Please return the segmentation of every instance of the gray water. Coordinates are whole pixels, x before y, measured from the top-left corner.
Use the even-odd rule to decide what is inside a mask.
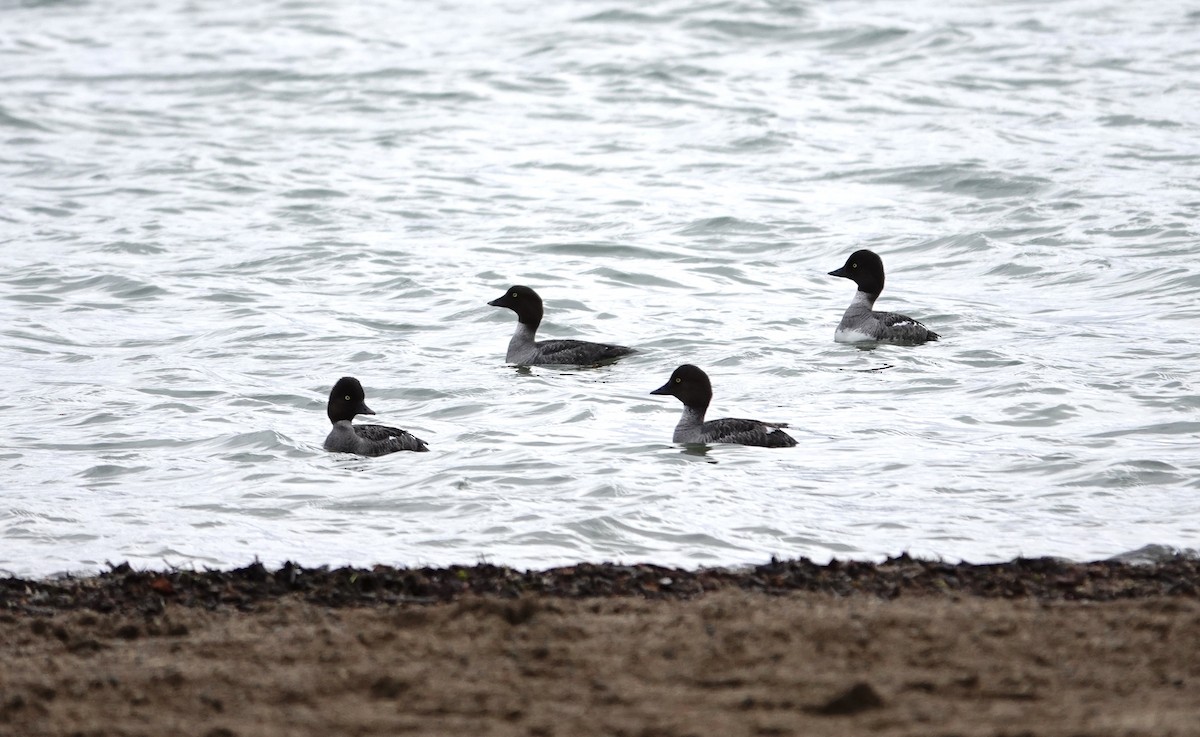
[[[770,556],[872,559],[901,553],[985,562],[1032,554],[1094,560],[1150,544],[1192,547],[1200,536],[1200,347],[1200,14],[1187,2],[560,2],[65,2],[0,0],[0,421],[3,425],[0,569],[23,575],[95,570],[109,563],[219,567],[293,559],[308,565],[495,563],[534,567],[603,560],[697,566],[762,562]],[[702,452],[669,443],[680,404],[649,394],[683,361],[708,369],[716,390],[711,414],[791,422],[799,447],[779,450],[721,446]],[[945,337],[938,344],[865,350],[831,340],[854,285],[826,275],[858,247],[879,251],[890,270],[880,307],[912,314]],[[485,304],[516,282],[539,289],[548,306],[540,337],[576,337],[635,345],[642,353],[605,368],[520,370],[503,364],[514,315]],[[340,375],[359,376],[379,420],[415,431],[433,450],[368,459],[323,452],[325,397]]]

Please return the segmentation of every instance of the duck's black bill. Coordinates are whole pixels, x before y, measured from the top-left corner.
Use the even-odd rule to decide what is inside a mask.
[[[372,410],[363,402],[359,406],[356,410],[356,414],[362,414],[375,415],[376,413]]]
[[[845,266],[844,266],[834,271],[828,272],[828,275],[839,277],[847,278],[851,278],[849,273],[847,271]]]
[[[652,395],[672,395],[671,387],[671,383],[669,381],[668,383],[657,389],[649,393]]]

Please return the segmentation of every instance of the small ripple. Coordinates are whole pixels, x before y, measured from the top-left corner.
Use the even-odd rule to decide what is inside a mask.
[[[828,50],[845,51],[853,51],[863,49],[871,49],[903,39],[909,36],[911,32],[905,29],[892,27],[876,27],[863,29],[853,29],[839,32],[836,39],[827,43],[822,47]]]
[[[1144,126],[1158,128],[1175,128],[1182,127],[1183,124],[1175,121],[1158,119],[1147,119],[1132,115],[1114,115],[1104,116],[1099,119],[1100,124],[1107,127]]]
[[[699,235],[712,235],[716,234],[725,235],[762,233],[770,231],[771,227],[759,223],[751,222],[728,216],[723,216],[693,221],[689,224],[676,232],[680,235],[694,236]]]
[[[247,453],[251,451],[276,451],[291,448],[291,443],[278,433],[272,430],[260,430],[214,438],[206,442],[214,447],[239,451]],[[268,458],[268,456],[254,456],[254,459]]]
[[[1174,421],[1176,422],[1157,423],[1131,428],[1115,430],[1092,434],[1086,437],[1099,438],[1108,438],[1135,435],[1200,435],[1200,422],[1192,421]]]
[[[1067,404],[1060,404],[1052,406],[1041,406],[1028,402],[1004,409],[1004,413],[1015,419],[994,421],[994,424],[1021,427],[1053,427],[1079,415],[1079,410]]]
[[[812,33],[800,25],[788,25],[744,20],[722,19],[690,21],[684,25],[688,28],[714,31],[723,36],[738,39],[787,41],[807,37]],[[862,40],[851,47],[856,48],[868,45],[867,41]],[[827,48],[835,48],[837,45],[831,45]]]
[[[1025,77],[1015,77],[960,75],[949,79],[947,83],[966,90],[981,91],[1002,91],[1047,88],[1055,89],[1071,87],[1079,84],[1079,80],[1048,76],[1044,77],[1029,76]]]
[[[672,288],[683,288],[682,284],[672,280],[644,273],[632,273],[618,270],[607,267],[600,267],[583,273],[604,278],[614,283],[641,286],[654,286]]]
[[[49,132],[49,129],[33,121],[15,116],[0,108],[0,126],[28,130],[33,130]]]
[[[76,475],[91,480],[113,479],[117,477],[139,474],[151,470],[149,466],[124,466],[112,464],[103,464],[90,467]]]
[[[1050,180],[1036,176],[987,171],[977,164],[968,163],[955,166],[913,166],[879,170],[863,170],[825,175],[826,179],[852,179],[881,184],[895,184],[920,189],[972,196],[981,199],[1028,196],[1041,192],[1051,185]]]
[[[147,243],[138,243],[126,241],[115,241],[105,245],[100,249],[104,252],[124,254],[143,255],[154,255],[164,253],[168,250],[164,247]]]
[[[16,295],[5,295],[4,299],[14,302],[30,304],[54,304],[61,303],[63,300],[57,297],[47,295],[35,294],[18,294]]]
[[[57,281],[58,286],[46,291],[52,294],[69,294],[97,290],[125,300],[135,301],[148,299],[168,294],[167,290],[153,284],[125,276],[110,274],[80,278],[64,277]]]
[[[612,9],[603,11],[576,19],[576,23],[605,23],[639,25],[659,24],[669,22],[669,17],[652,15],[640,12],[621,9]]]
[[[296,189],[283,192],[281,196],[292,199],[314,199],[321,200],[325,199],[344,198],[348,196],[347,193],[337,190],[318,188],[308,188],[306,189]]]
[[[598,258],[603,256],[622,259],[635,259],[662,260],[671,258],[671,253],[665,253],[660,249],[603,242],[579,242],[577,243],[550,243],[533,245],[528,248],[532,251],[543,254],[585,256]]]
[[[1179,472],[1177,468],[1169,464],[1157,461],[1144,460],[1142,461],[1129,461],[1110,465],[1097,473],[1089,473],[1078,479],[1060,485],[1066,487],[1074,487],[1120,489],[1126,489],[1145,486],[1163,487],[1188,481],[1189,476]]]
[[[1024,365],[1024,361],[990,350],[968,350],[959,352],[955,355],[954,360],[965,365],[977,368],[1000,368]]]

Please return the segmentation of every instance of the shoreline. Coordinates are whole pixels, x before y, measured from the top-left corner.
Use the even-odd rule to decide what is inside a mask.
[[[583,564],[535,572],[486,565],[426,569],[266,567],[256,564],[229,571],[137,571],[124,564],[93,577],[0,581],[0,735],[187,735],[225,737],[356,734],[684,737],[706,735],[1200,735],[1200,559],[1179,555],[1150,564],[1022,559],[996,565],[948,564],[900,556],[881,563],[782,561],[736,570]]]
[[[140,570],[123,563],[91,576],[65,575],[40,579],[0,578],[0,611],[48,614],[58,610],[89,609],[105,612],[129,608],[162,608],[169,603],[189,607],[249,606],[255,602],[295,594],[317,605],[340,607],[444,603],[468,595],[508,598],[531,595],[571,598],[633,596],[651,599],[686,599],[729,588],[774,595],[801,592],[846,596],[867,595],[889,600],[903,596],[957,595],[996,598],[1030,597],[1041,600],[1103,601],[1154,596],[1200,596],[1200,555],[1178,552],[1151,562],[1129,562],[1113,559],[1081,563],[1055,558],[1019,558],[1003,563],[979,564],[923,560],[903,554],[879,563],[835,560],[821,565],[807,559],[775,560],[754,567],[685,569],[648,564],[583,563],[541,570],[522,570],[493,565],[404,568],[381,565],[370,567],[305,567],[289,561],[273,571],[257,562],[241,568],[197,571],[192,569]]]

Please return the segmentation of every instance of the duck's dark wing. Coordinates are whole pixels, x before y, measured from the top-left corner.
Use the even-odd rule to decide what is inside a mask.
[[[429,451],[426,443],[405,430],[381,425],[354,425],[354,429],[359,438],[378,448],[379,452],[371,454],[376,455],[402,450],[422,452]]]
[[[575,340],[547,340],[535,343],[538,350],[536,362],[543,364],[563,364],[590,365],[612,360],[634,353],[634,349],[622,346]]]
[[[902,314],[891,312],[876,312],[876,316],[884,327],[884,338],[896,342],[902,342],[919,343],[938,340],[939,336],[915,319]]]
[[[794,447],[798,442],[780,428],[787,427],[786,423],[767,423],[754,420],[733,418],[723,418],[706,422],[701,426],[704,442],[711,443],[729,443],[753,446],[772,447]]]

